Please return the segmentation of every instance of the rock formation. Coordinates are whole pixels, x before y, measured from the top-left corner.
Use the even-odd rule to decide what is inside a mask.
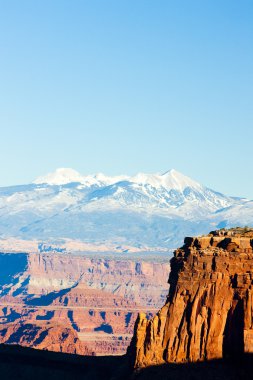
[[[143,309],[148,313],[154,315],[165,302],[168,291],[167,279],[169,270],[169,264],[168,259],[146,259],[141,260],[128,257],[109,258],[94,256],[51,252],[47,253],[16,253],[0,254],[0,343],[16,344],[43,349],[72,353],[104,355],[113,355],[124,354],[131,340],[138,311]]]
[[[207,360],[253,352],[253,230],[237,228],[235,229],[215,231],[206,236],[193,238],[191,237],[185,238],[184,246],[174,252],[174,256],[171,261],[171,270],[169,278],[170,289],[166,303],[152,319],[148,320],[143,312],[136,321],[135,332],[129,351],[133,357],[135,367],[142,367],[170,362],[190,362]]]
[[[91,355],[92,353],[80,340],[75,330],[70,327],[65,327],[60,324],[53,324],[25,323],[17,323],[10,324],[0,331],[1,343],[10,344],[19,344],[25,347],[32,347],[37,349],[76,354],[81,355]]]

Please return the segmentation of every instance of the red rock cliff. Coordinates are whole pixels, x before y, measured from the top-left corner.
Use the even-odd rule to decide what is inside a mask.
[[[171,271],[169,279],[170,289],[166,304],[160,310],[157,315],[150,320],[146,319],[145,314],[140,314],[136,322],[134,337],[132,341],[130,351],[133,356],[135,367],[141,367],[168,362],[181,362],[206,360],[240,354],[244,352],[253,352],[253,231],[245,229],[232,229],[215,231],[204,237],[186,238],[184,246],[174,252],[174,257],[171,261]]]
[[[55,253],[26,254],[20,253],[0,254],[0,343],[16,344],[43,349],[84,354],[109,355],[124,354],[131,341],[135,323],[139,310],[145,310],[153,316],[165,302],[168,289],[167,279],[169,270],[169,263],[166,258],[162,259],[158,257],[138,259],[127,257],[110,258],[95,256]]]

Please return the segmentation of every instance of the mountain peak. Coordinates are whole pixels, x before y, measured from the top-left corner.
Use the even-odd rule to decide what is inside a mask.
[[[176,189],[182,191],[187,187],[196,188],[200,189],[198,188],[204,187],[196,181],[185,175],[179,172],[174,169],[171,169],[161,175],[161,179],[164,187]]]
[[[33,183],[38,184],[61,185],[62,185],[73,182],[82,182],[83,180],[83,176],[75,170],[70,168],[59,168],[54,171],[54,172],[47,174],[48,175],[38,177]]]
[[[176,174],[177,173],[182,174],[180,173],[173,168],[168,170],[165,172],[161,174],[163,175],[170,174],[171,172],[171,174],[175,173]]]
[[[102,173],[84,176],[75,170],[70,168],[58,168],[53,172],[46,175],[38,177],[33,183],[36,184],[62,185],[74,182],[79,182],[88,187],[93,185],[102,186],[106,186],[114,184],[121,181],[127,181],[142,185],[148,185],[158,189],[159,188],[173,189],[182,192],[186,187],[197,188],[203,187],[200,184],[179,172],[174,169],[169,170],[163,174],[155,173],[157,174],[137,173],[135,176],[131,177],[125,175],[113,176],[107,176]]]
[[[189,187],[194,188],[201,188],[202,186],[197,182],[179,172],[174,169],[171,169],[162,174],[151,174],[139,173],[135,176],[130,179],[132,182],[145,185],[150,185],[156,188],[160,188],[162,187],[167,189],[171,189],[178,190],[182,192],[185,188]]]
[[[26,185],[0,189],[1,216],[0,225],[2,236],[22,236],[26,239],[52,239],[67,238],[93,242],[98,241],[116,242],[121,246],[125,241],[137,247],[144,246],[155,247],[159,246],[173,248],[175,241],[183,236],[174,231],[188,231],[187,235],[194,228],[201,234],[209,225],[214,229],[218,227],[225,227],[234,224],[250,224],[252,220],[253,202],[228,197],[202,185],[174,169],[170,170],[165,173],[156,173],[152,174],[140,173],[133,176],[107,176],[101,173],[88,175],[83,175],[70,168],[60,168],[53,172],[38,178],[34,182],[37,186]]]
[[[62,185],[74,182],[79,182],[84,185],[89,187],[93,185],[104,186],[110,185],[117,182],[124,180],[128,180],[129,176],[124,175],[114,176],[107,176],[102,173],[98,173],[94,175],[90,175],[84,176],[75,170],[70,168],[59,168],[55,170],[55,171],[44,176],[39,177],[32,182],[35,184],[60,185]]]

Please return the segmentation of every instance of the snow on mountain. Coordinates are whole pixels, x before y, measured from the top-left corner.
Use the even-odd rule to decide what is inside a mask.
[[[182,240],[183,236],[190,234],[202,234],[218,226],[253,224],[253,202],[243,199],[237,199],[229,197],[205,187],[197,182],[173,169],[163,174],[150,174],[140,173],[133,176],[124,176],[109,177],[101,173],[93,175],[84,176],[72,169],[61,168],[45,176],[37,178],[32,184],[4,188],[0,188],[0,237],[7,236],[29,239],[55,239],[59,238],[78,239],[86,242],[116,244],[130,244],[136,247],[176,247]]]
[[[55,172],[47,174],[48,175],[39,177],[32,182],[35,184],[62,185],[73,183],[79,183],[84,185],[88,187],[96,185],[97,186],[102,186],[109,185],[116,182],[130,178],[124,175],[120,176],[110,177],[100,173],[94,175],[90,175],[84,176],[74,170],[70,168],[58,168]]]
[[[60,168],[55,171],[55,172],[47,174],[46,176],[42,176],[37,178],[33,183],[36,184],[61,185],[76,182],[80,182],[80,184],[83,180],[83,176],[82,176],[76,171],[70,168]]]
[[[107,176],[102,173],[84,176],[75,170],[70,168],[59,168],[55,171],[44,176],[39,177],[32,182],[35,184],[62,185],[72,183],[78,183],[85,184],[90,186],[95,185],[111,185],[123,181],[127,181],[141,185],[149,185],[156,188],[172,189],[182,191],[187,187],[191,187],[197,189],[202,188],[200,184],[188,177],[172,169],[163,174],[151,174],[139,173],[132,177],[124,175],[116,176]]]
[[[223,195],[201,185],[197,182],[172,169],[164,174],[148,174],[140,173],[124,181],[117,182],[109,186],[97,189],[89,194],[89,209],[103,208],[104,209],[117,208],[144,209],[148,212],[155,212],[176,215],[181,217],[194,218],[204,215],[208,212],[213,212],[222,208],[228,207],[236,203],[234,199]]]
[[[178,172],[174,168],[162,174],[151,174],[139,173],[135,176],[129,179],[131,182],[144,185],[150,185],[156,189],[163,188],[169,190],[173,189],[182,192],[185,188],[189,187],[197,189],[201,189],[202,187],[200,184],[188,177]]]
[[[97,182],[100,186],[103,185],[109,185],[122,181],[129,180],[130,177],[126,175],[112,176],[107,176],[102,173],[98,173],[92,176],[91,174],[91,177],[95,178]]]
[[[180,216],[190,217],[200,215],[208,211],[215,211],[221,208],[227,207],[235,203],[233,199],[213,191],[201,185],[197,182],[173,169],[163,174],[151,174],[139,173],[132,177],[122,175],[113,177],[106,176],[102,173],[84,176],[71,169],[64,169],[62,168],[44,177],[39,177],[33,184],[61,185],[65,185],[78,182],[82,185],[77,188],[80,189],[90,188],[90,192],[86,199],[82,201],[82,205],[90,210],[95,208],[104,209],[126,208],[135,209],[146,209],[147,213],[156,210],[166,210],[174,214],[179,212]]]
[[[223,228],[233,226],[253,226],[253,202],[252,200],[242,199],[241,202],[229,207],[225,208],[226,209],[216,211],[212,216],[213,219],[219,220],[219,224],[218,227]]]

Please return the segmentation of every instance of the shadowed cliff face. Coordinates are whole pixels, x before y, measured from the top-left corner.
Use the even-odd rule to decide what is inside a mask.
[[[253,291],[252,287],[253,279],[253,233],[245,233],[241,230],[214,232],[204,237],[185,239],[185,244],[182,248],[175,251],[174,257],[171,261],[171,271],[169,279],[170,289],[167,302],[153,319],[147,320],[144,314],[140,314],[136,323],[135,332],[130,351],[134,360],[135,367],[142,367],[169,362],[192,362],[237,356],[253,352]]]

